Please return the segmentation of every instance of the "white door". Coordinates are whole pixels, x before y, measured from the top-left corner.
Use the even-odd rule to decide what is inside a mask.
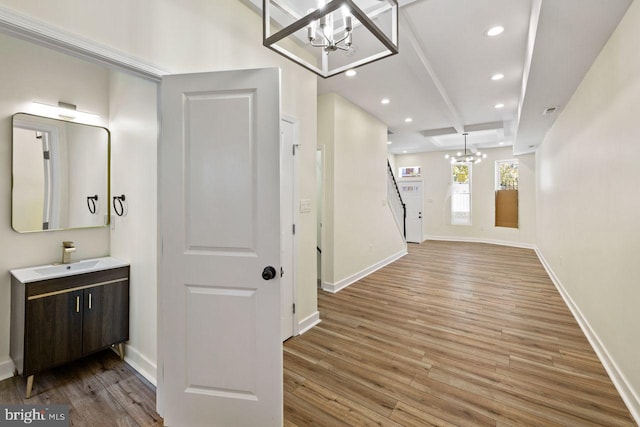
[[[281,121],[281,145],[280,149],[281,161],[280,167],[281,193],[281,261],[283,272],[281,279],[281,340],[284,341],[294,335],[294,283],[295,273],[294,269],[295,243],[295,234],[294,230],[295,218],[294,212],[296,203],[295,190],[295,160],[296,129],[295,120],[287,118]]]
[[[280,74],[277,68],[196,74],[172,75],[163,78],[161,85],[162,126],[159,167],[161,256],[160,260],[158,405],[167,426],[281,426],[283,418],[282,381],[282,347],[280,337],[280,203],[279,191]]]
[[[407,242],[416,243],[421,243],[423,240],[423,232],[422,228],[423,220],[423,185],[422,181],[402,181],[398,183],[402,199],[406,206],[406,238]]]

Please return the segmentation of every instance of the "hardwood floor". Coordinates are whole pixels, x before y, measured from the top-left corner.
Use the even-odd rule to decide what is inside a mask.
[[[350,426],[373,425],[396,426],[520,426],[524,425],[543,426],[634,426],[633,420],[585,337],[532,250],[512,248],[484,244],[428,241],[420,245],[410,245],[409,255],[335,294],[319,292],[319,307],[322,323],[303,335],[289,340],[284,345],[285,426]]]
[[[322,323],[303,335],[289,340],[284,344],[284,426],[539,426],[635,426],[633,420],[580,329],[532,251],[491,245],[431,241],[411,246],[407,256],[336,294],[318,293]],[[16,377],[0,382],[0,402],[7,404],[70,404],[71,425],[84,427],[121,426],[162,426],[162,420],[155,411],[155,389],[141,377],[137,375],[110,350],[37,376],[32,399],[24,400],[24,380]]]
[[[20,377],[14,377],[0,382],[0,402],[4,404],[33,404],[37,405],[64,404],[70,405],[69,413],[71,426],[91,427],[112,427],[163,426],[162,418],[155,412],[155,390],[151,384],[138,375],[113,352],[108,350],[89,357],[37,375],[34,384],[34,393],[30,399],[25,399],[25,380]]]

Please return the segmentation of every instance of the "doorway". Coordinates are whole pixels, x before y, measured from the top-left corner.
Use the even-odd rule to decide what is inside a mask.
[[[406,207],[406,241],[412,243],[420,243],[424,240],[423,235],[423,182],[419,180],[401,181],[399,185],[401,195]]]

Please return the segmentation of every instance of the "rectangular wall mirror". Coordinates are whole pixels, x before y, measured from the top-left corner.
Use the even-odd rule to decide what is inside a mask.
[[[107,226],[109,222],[109,176],[110,132],[105,128],[21,113],[13,115],[12,172],[12,228],[21,233],[38,231]]]

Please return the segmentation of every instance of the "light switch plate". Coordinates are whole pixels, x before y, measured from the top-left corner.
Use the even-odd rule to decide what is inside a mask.
[[[311,200],[309,199],[300,199],[300,207],[299,209],[300,213],[307,213],[311,212]]]

